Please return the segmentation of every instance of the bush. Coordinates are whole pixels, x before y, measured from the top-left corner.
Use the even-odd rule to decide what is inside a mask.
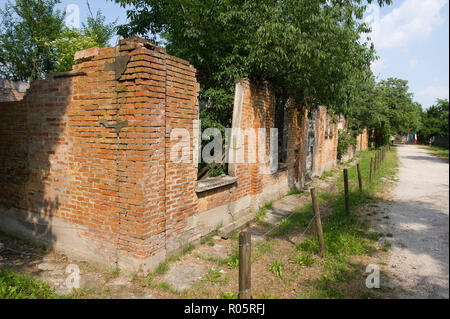
[[[337,156],[338,160],[341,160],[344,155],[348,152],[348,148],[352,145],[355,146],[357,142],[356,138],[352,136],[352,134],[348,132],[341,129],[339,129],[338,133],[338,137]]]

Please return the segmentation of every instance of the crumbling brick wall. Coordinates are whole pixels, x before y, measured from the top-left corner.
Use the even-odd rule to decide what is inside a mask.
[[[335,167],[337,163],[337,154],[338,132],[338,127],[332,120],[331,116],[327,112],[327,107],[321,106],[315,111],[317,112],[316,121],[316,146],[317,152],[315,157],[316,161],[314,166],[315,176],[320,176],[323,172],[331,169]]]
[[[197,212],[197,204],[194,200],[196,168],[192,160],[189,164],[169,162],[170,131],[165,128],[184,127],[192,134],[192,122],[198,117],[197,95],[198,87],[195,77],[195,69],[185,61],[167,55],[164,50],[138,38],[120,41],[120,46],[114,48],[90,49],[76,53],[77,64],[71,72],[51,75],[48,79],[34,82],[22,102],[0,103],[1,166],[0,171],[0,185],[2,192],[0,199],[2,217],[0,225],[4,230],[49,243],[68,252],[103,263],[131,268],[135,266],[151,267],[165,258],[168,242],[177,238],[187,217]]]
[[[22,100],[25,94],[29,87],[29,84],[25,82],[16,81],[2,80],[0,78],[0,102],[18,101]]]
[[[111,266],[150,269],[183,246],[195,241],[220,225],[233,228],[249,221],[249,211],[279,197],[293,187],[303,188],[305,181],[308,117],[309,112],[317,112],[316,127],[315,169],[318,174],[336,162],[337,126],[329,127],[329,118],[324,107],[312,111],[290,98],[287,103],[285,119],[287,166],[271,172],[269,163],[249,162],[253,147],[246,139],[231,147],[245,149],[245,161],[229,165],[229,175],[213,181],[216,186],[210,187],[201,181],[197,182],[197,168],[195,148],[198,129],[199,108],[197,98],[199,87],[195,78],[196,71],[187,61],[168,55],[164,50],[145,40],[133,37],[122,41],[114,48],[93,48],[75,53],[76,64],[71,72],[50,75],[47,79],[33,82],[22,101],[0,103],[0,229],[35,240],[46,242],[70,254]],[[258,128],[275,128],[275,90],[269,83],[242,79],[237,82],[233,118],[233,128],[247,129],[258,137]],[[266,155],[270,148],[270,134],[266,135]],[[180,132],[188,133],[186,138],[179,136]],[[254,153],[259,151],[257,144]]]

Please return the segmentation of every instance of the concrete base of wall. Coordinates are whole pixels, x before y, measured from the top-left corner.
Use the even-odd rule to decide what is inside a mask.
[[[146,259],[141,259],[133,258],[117,250],[112,241],[103,241],[101,246],[82,234],[97,232],[86,228],[54,217],[42,216],[16,208],[10,208],[0,205],[0,230],[5,233],[28,241],[35,244],[44,244],[55,250],[63,253],[73,260],[86,261],[107,268],[113,268],[117,267],[124,270],[134,271],[141,269],[146,272],[157,267],[160,262],[165,260],[165,251]],[[105,231],[105,235],[113,236],[110,232],[107,235]]]

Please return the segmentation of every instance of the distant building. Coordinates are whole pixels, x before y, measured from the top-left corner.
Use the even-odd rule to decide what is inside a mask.
[[[0,78],[0,102],[17,101],[18,101],[22,100],[25,94],[29,87],[29,84],[25,82],[17,81],[1,80]]]

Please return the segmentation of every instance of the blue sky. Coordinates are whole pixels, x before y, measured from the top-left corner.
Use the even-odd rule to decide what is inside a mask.
[[[371,23],[373,29],[370,37],[374,44],[380,59],[373,63],[372,69],[379,79],[394,77],[405,79],[409,82],[410,91],[414,94],[414,99],[421,104],[424,109],[434,104],[436,98],[449,98],[449,0],[394,0],[392,5],[384,7],[372,6],[364,18]],[[94,15],[97,10],[101,10],[109,22],[118,19],[119,24],[127,22],[126,11],[114,2],[105,0],[89,0]],[[58,7],[62,9],[71,8],[70,5],[78,5],[81,22],[85,21],[89,14],[85,0],[62,0]],[[0,6],[3,7],[7,0],[0,0]],[[112,46],[117,43],[117,37],[111,41]]]
[[[414,94],[414,99],[421,104],[424,109],[434,104],[436,98],[449,98],[449,5],[448,0],[394,0],[392,5],[381,8],[373,6],[366,16],[367,21],[371,22],[372,28],[371,38],[374,44],[380,59],[373,63],[372,70],[380,79],[395,77],[408,80],[410,89]]]

